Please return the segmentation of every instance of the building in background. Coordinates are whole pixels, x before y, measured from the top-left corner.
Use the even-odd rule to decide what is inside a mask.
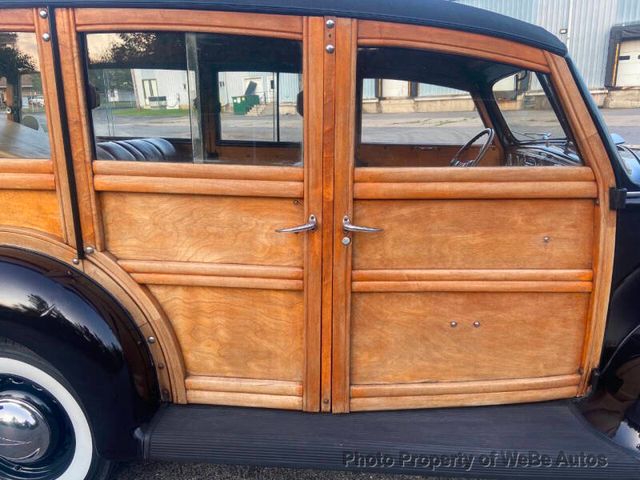
[[[450,0],[495,12],[538,25],[553,33],[567,45],[570,54],[584,78],[599,106],[605,108],[640,108],[640,0]],[[451,100],[460,99],[459,93],[440,87],[389,80],[366,79],[363,92],[365,111],[421,111],[427,103],[435,110],[441,105],[451,109]],[[539,86],[535,81],[529,84],[529,95],[534,95]],[[461,109],[472,108],[471,102],[458,101]],[[502,85],[505,91],[512,87]]]

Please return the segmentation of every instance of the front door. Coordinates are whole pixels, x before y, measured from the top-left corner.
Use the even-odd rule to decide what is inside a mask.
[[[461,32],[359,21],[338,67],[336,91],[351,92],[336,102],[337,134],[335,160],[333,358],[333,411],[346,411],[493,404],[575,397],[582,388],[589,337],[595,321],[593,306],[600,241],[596,235],[608,213],[598,209],[599,190],[585,149],[580,156],[571,145],[574,136],[555,96],[550,64],[533,49],[518,46],[519,58],[507,56],[515,47]],[[556,159],[552,145],[565,145]]]

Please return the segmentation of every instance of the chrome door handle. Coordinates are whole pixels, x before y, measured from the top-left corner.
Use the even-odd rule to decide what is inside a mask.
[[[307,223],[305,224],[293,227],[277,229],[276,232],[281,233],[295,233],[295,234],[304,232],[313,231],[317,229],[317,220],[314,214],[310,215]]]
[[[361,226],[353,225],[350,220],[349,216],[344,216],[342,224],[343,224],[343,228],[344,232],[354,232],[369,233],[373,233],[382,232],[384,229],[378,228]]]

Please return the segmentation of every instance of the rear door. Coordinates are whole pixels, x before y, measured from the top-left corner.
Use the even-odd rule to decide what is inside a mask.
[[[167,356],[175,400],[182,402],[318,410],[320,381],[320,232],[322,204],[317,154],[308,138],[318,131],[312,98],[322,98],[311,78],[318,77],[316,63],[308,61],[309,21],[300,17],[188,11],[65,9],[56,11],[62,49],[81,53],[79,58],[63,57],[68,109],[72,121],[74,160],[79,186],[84,241],[96,261],[107,256],[117,262],[120,276],[130,276],[148,293],[165,317],[152,319],[156,337]],[[86,89],[86,99],[73,93]],[[170,350],[174,338],[179,349]]]

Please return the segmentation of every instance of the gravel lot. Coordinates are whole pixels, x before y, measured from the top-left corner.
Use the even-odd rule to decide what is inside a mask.
[[[419,480],[438,480],[434,477],[423,477],[342,472],[328,471],[301,470],[211,465],[201,464],[189,464],[161,463],[140,463],[122,464],[117,470],[111,480]]]

